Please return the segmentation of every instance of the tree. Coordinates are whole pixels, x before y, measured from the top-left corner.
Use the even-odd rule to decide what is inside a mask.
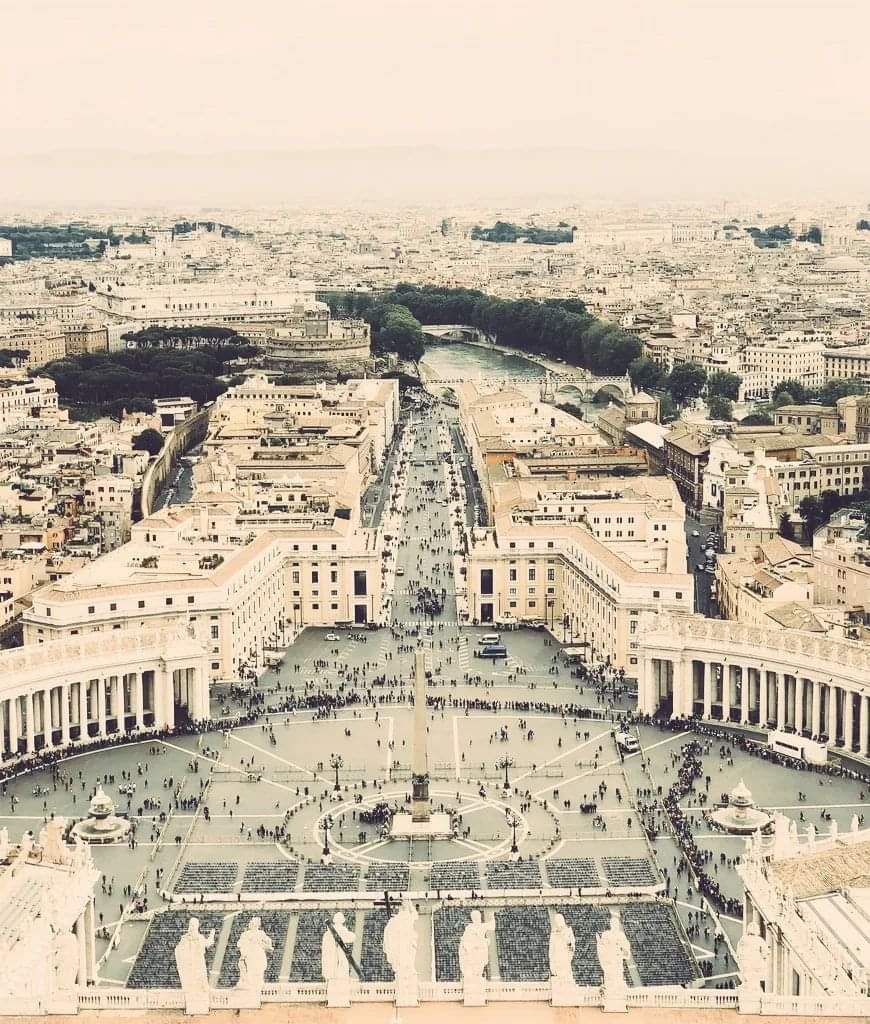
[[[669,374],[665,385],[675,403],[682,405],[691,398],[696,398],[701,395],[707,379],[706,371],[699,365],[692,363],[677,364]]]
[[[637,390],[649,391],[658,387],[663,379],[664,372],[660,365],[646,357],[640,357],[629,363],[628,374],[633,387]]]
[[[794,379],[787,379],[776,384],[773,389],[771,395],[771,400],[779,405],[796,403],[801,404],[806,402],[811,394],[801,382]],[[789,402],[777,401],[785,396],[788,396]]]
[[[740,421],[740,426],[768,426],[773,425],[774,421],[767,413],[761,412],[753,412]]]
[[[858,221],[856,226],[856,230],[861,231],[870,231],[870,221],[862,218]]]
[[[811,541],[813,535],[818,528],[826,520],[821,501],[816,496],[807,496],[801,500],[798,510],[804,522],[804,538]]]
[[[664,392],[660,398],[660,418],[662,423],[668,423],[677,419],[679,414],[679,410],[668,392]]]
[[[733,419],[733,406],[731,401],[718,395],[715,395],[707,399],[707,404],[709,412],[710,418],[716,420],[729,421]]]
[[[842,497],[837,491],[830,489],[826,489],[819,495],[822,511],[825,519],[829,519],[833,513],[843,506],[843,502],[847,500],[845,496]]]
[[[707,380],[707,391],[709,395],[737,401],[742,378],[736,374],[724,371],[717,371],[709,376]]]
[[[152,457],[157,455],[162,449],[164,442],[163,435],[158,431],[152,428],[147,428],[133,439],[132,446],[134,450],[145,451]]]
[[[791,541],[795,541],[795,530],[789,513],[787,511],[782,513],[779,524],[779,535],[784,539]]]
[[[865,391],[865,385],[861,381],[854,379],[833,379],[825,384],[819,391],[818,396],[823,405],[833,406],[841,398],[853,395],[862,395]]]

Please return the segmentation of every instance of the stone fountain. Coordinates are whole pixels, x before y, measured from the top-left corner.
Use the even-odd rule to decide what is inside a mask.
[[[112,843],[126,837],[131,827],[129,820],[116,815],[113,802],[99,785],[89,805],[89,817],[78,823],[72,829],[73,834],[90,843]]]
[[[772,820],[772,815],[756,806],[749,789],[742,778],[730,793],[728,804],[710,812],[710,818],[724,830],[730,833],[747,835],[763,830],[769,826]]]

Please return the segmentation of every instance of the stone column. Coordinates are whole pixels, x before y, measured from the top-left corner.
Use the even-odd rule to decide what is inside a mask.
[[[853,691],[845,689],[843,694],[844,704],[844,746],[847,751],[853,750],[853,732],[854,714]]]
[[[35,696],[32,692],[25,696],[26,730],[27,752],[30,754],[35,752],[35,737],[34,718]]]
[[[821,731],[821,683],[816,680],[812,680],[812,712],[811,729],[813,737],[818,737]]]
[[[859,748],[858,752],[862,757],[866,757],[868,753],[868,741],[870,741],[870,705],[868,705],[868,699],[863,693],[860,697],[859,728]]]
[[[837,737],[837,687],[830,685],[828,687],[828,703],[826,729],[831,744],[835,744]]]
[[[804,700],[804,679],[799,676],[795,676],[795,727],[799,735],[803,732]]]
[[[61,740],[62,744],[68,745],[70,741],[70,688],[69,684],[62,684],[60,688],[60,716]]]
[[[114,711],[117,723],[117,727],[119,734],[124,735],[126,732],[125,709],[124,690],[123,681],[124,677],[122,675],[114,677]]]
[[[762,728],[766,728],[768,717],[768,681],[766,669],[762,668],[759,671],[759,723]]]
[[[98,734],[102,737],[107,734],[106,725],[106,680],[101,676],[96,682],[97,715],[98,725]]]
[[[134,674],[135,697],[136,707],[136,727],[140,730],[144,728],[144,674],[141,670]]]
[[[18,697],[12,697],[9,701],[9,737],[10,749],[12,753],[17,755],[20,735],[20,721],[18,703]]]
[[[87,725],[87,688],[88,684],[83,678],[78,683],[79,689],[79,726],[80,728],[79,741],[82,742],[86,740],[88,736]]]
[[[749,721],[750,713],[750,704],[751,670],[747,667],[741,666],[737,669],[740,671],[741,691],[740,697],[741,709],[741,722],[745,723]]]
[[[703,697],[703,718],[707,720],[711,718],[712,712],[712,667],[710,662],[700,662],[702,671]]]
[[[776,726],[778,730],[782,730],[786,722],[786,680],[784,675],[777,673],[775,674],[776,684],[777,708],[776,715]]]

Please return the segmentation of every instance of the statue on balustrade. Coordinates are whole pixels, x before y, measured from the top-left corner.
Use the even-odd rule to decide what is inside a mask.
[[[578,990],[573,971],[573,962],[576,945],[576,939],[572,928],[567,923],[563,915],[555,912],[549,942],[548,952],[551,981],[551,1005],[556,1006],[567,1006],[578,1005]]]
[[[54,987],[57,992],[65,993],[74,989],[79,970],[79,946],[77,938],[71,931],[58,931],[54,933],[53,948],[53,968]]]
[[[215,932],[213,928],[207,937],[199,932],[199,919],[193,916],[189,922],[188,930],[179,941],[175,949],[175,959],[182,989],[184,993],[187,1013],[206,1013],[209,1008],[209,988],[206,964],[206,950],[212,947],[215,941]]]
[[[489,961],[489,937],[494,928],[494,924],[484,922],[480,910],[472,910],[470,923],[466,926],[459,944],[459,964],[464,987],[465,1005],[484,1005],[486,998],[484,971]]]
[[[624,1006],[627,987],[625,976],[625,963],[631,958],[631,949],[629,941],[624,932],[618,910],[610,909],[610,928],[597,936],[597,953],[602,972],[602,989],[605,1009],[617,1009]]]
[[[239,979],[236,987],[256,994],[261,994],[268,965],[268,955],[273,949],[273,943],[270,937],[262,930],[260,917],[253,917],[238,939],[237,945],[239,952]]]
[[[45,862],[56,864],[68,864],[71,860],[71,854],[67,849],[63,839],[63,835],[65,827],[65,819],[61,817],[56,817],[49,820],[40,832],[38,844],[42,851],[42,857]]]
[[[398,913],[389,919],[385,927],[383,937],[383,947],[386,958],[394,973],[396,986],[397,1004],[401,1006],[416,1005],[418,1000],[418,974],[416,966],[418,942],[417,930],[418,914],[410,899],[404,899]]]
[[[350,970],[352,965],[359,975],[359,970],[353,958],[352,951],[355,935],[345,924],[344,914],[337,911],[331,922],[327,920],[327,926],[321,942],[322,973],[327,986],[327,1000],[329,1006],[350,1006]]]
[[[767,977],[768,944],[760,936],[758,925],[754,920],[750,920],[746,926],[736,948],[736,953],[741,975],[741,983],[739,995],[743,1002],[746,998],[755,999],[762,993]]]

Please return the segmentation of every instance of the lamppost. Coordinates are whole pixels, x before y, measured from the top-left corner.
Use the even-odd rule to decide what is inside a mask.
[[[329,845],[329,833],[335,823],[331,815],[327,814],[324,818],[322,824],[324,835],[323,857],[327,859],[331,856]]]
[[[519,816],[512,810],[509,807],[506,811],[506,822],[512,831],[512,843],[510,852],[513,857],[519,854],[517,840],[517,829],[521,822]]]
[[[331,755],[329,761],[330,767],[334,769],[335,773],[335,778],[333,790],[333,794],[340,794],[341,790],[339,779],[339,769],[344,766],[343,758],[339,755]]]
[[[504,772],[503,790],[507,790],[511,789],[507,770],[515,764],[514,760],[507,756],[504,756],[496,762],[496,769],[505,771]]]

